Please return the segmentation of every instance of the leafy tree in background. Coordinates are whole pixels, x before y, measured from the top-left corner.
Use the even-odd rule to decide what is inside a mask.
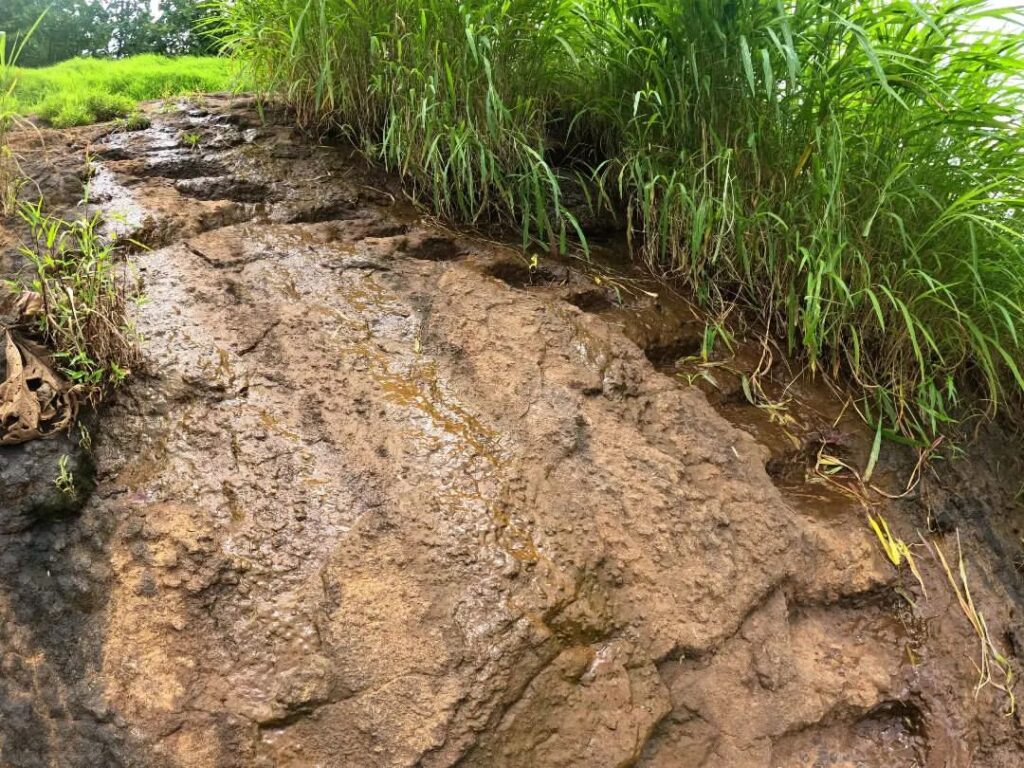
[[[44,66],[77,56],[119,57],[149,52],[173,55],[217,53],[219,42],[205,33],[197,32],[195,25],[212,13],[201,0],[160,0],[158,14],[151,13],[149,0],[0,0],[0,30],[7,31],[9,47],[29,29],[45,10],[46,15],[23,51],[20,63],[24,66]]]
[[[161,16],[152,24],[157,30],[152,51],[169,55],[215,55],[220,51],[221,42],[200,25],[216,16],[218,12],[200,0],[161,0],[160,4]]]
[[[13,48],[16,39],[24,36],[42,14],[46,14],[22,51],[19,62],[23,66],[42,66],[79,55],[106,55],[110,38],[110,17],[106,8],[97,0],[60,0],[52,3],[48,0],[3,0],[0,4],[0,29],[8,32],[8,46]]]
[[[148,0],[108,0],[108,8],[111,22],[109,32],[109,51],[111,56],[120,57],[153,51],[156,44],[157,31],[150,12]]]

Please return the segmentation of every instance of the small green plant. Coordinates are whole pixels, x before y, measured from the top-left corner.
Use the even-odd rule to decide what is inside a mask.
[[[73,474],[69,467],[69,458],[66,454],[61,456],[58,462],[58,473],[55,479],[55,484],[58,490],[66,497],[73,499],[77,497],[77,491]]]
[[[195,89],[190,92],[183,94],[186,101],[191,107],[199,109],[205,109],[207,106],[207,102],[206,93],[199,89]]]
[[[735,340],[726,323],[725,315],[721,317],[707,322],[702,335],[700,353],[701,360],[706,363],[710,361],[714,355],[715,348],[718,341],[722,342],[731,354],[735,352]]]
[[[52,350],[55,362],[86,399],[99,400],[108,388],[119,386],[139,360],[139,337],[133,323],[132,310],[138,300],[139,286],[127,263],[119,259],[119,244],[116,238],[103,233],[100,214],[71,221],[44,214],[41,202],[21,205],[20,214],[32,231],[33,242],[20,250],[34,269],[31,281],[19,287],[39,294],[41,308],[37,316],[38,330]]]
[[[203,136],[197,132],[182,132],[179,138],[182,143],[191,149],[195,150],[200,144]]]
[[[144,130],[151,126],[151,120],[145,113],[140,110],[135,110],[130,114],[115,121],[116,130],[123,132],[130,132]]]
[[[92,441],[92,437],[91,433],[85,425],[86,424],[78,423],[79,437],[79,446],[87,453],[91,453],[93,444]]]

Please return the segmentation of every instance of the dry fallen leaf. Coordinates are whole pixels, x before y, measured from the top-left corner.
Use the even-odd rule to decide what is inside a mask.
[[[42,297],[38,292],[25,290],[17,298],[15,305],[22,318],[31,318],[41,314],[44,309],[44,305]]]
[[[12,445],[51,435],[70,426],[76,415],[75,397],[69,386],[46,361],[45,352],[29,342],[16,340],[11,331],[5,330],[6,379],[0,384],[0,445]]]

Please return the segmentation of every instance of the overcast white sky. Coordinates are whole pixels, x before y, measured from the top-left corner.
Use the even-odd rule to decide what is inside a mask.
[[[1015,9],[1021,21],[1024,21],[1024,0],[990,0],[987,4],[989,7],[1003,9]],[[999,20],[983,20],[982,27],[997,28],[1001,25],[1010,25],[1010,22]]]

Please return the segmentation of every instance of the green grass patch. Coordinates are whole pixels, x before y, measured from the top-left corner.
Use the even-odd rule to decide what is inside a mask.
[[[76,58],[45,68],[18,68],[15,73],[17,80],[14,109],[24,115],[35,115],[46,123],[59,128],[105,121],[131,114],[140,101],[184,95],[192,93],[229,90],[234,83],[232,66],[229,60],[218,57],[173,57],[145,54],[121,59]]]
[[[31,276],[13,285],[37,297],[38,311],[34,316],[40,335],[45,339],[62,374],[70,380],[84,399],[98,402],[108,390],[118,386],[130,375],[132,366],[139,362],[139,336],[134,325],[134,309],[140,300],[140,286],[128,263],[122,257],[121,246],[116,237],[103,234],[101,214],[70,220],[60,219],[44,212],[44,202],[21,205],[20,214],[31,230],[33,240],[19,249],[33,269]]]
[[[399,173],[440,213],[458,221],[515,224],[527,240],[562,249],[582,234],[563,203],[569,183],[588,192],[593,205],[619,215],[638,258],[685,281],[712,311],[735,302],[815,369],[852,382],[865,420],[917,440],[952,430],[957,420],[1021,402],[1024,391],[1024,36],[1019,17],[979,0],[892,2],[888,0],[695,0],[223,0],[222,11],[228,44],[261,90],[284,97],[306,127],[344,131],[373,157]]]

